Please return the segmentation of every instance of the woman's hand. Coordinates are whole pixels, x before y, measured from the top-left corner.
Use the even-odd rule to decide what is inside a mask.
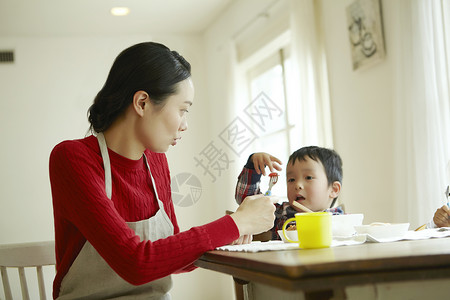
[[[236,224],[239,230],[240,236],[258,234],[266,231],[270,229],[274,226],[275,213],[275,208],[274,203],[278,202],[278,198],[265,196],[261,194],[246,197],[236,211],[236,212],[230,215]]]
[[[253,235],[249,234],[251,235],[243,235],[241,236],[236,240],[231,243],[231,245],[238,245],[247,244],[251,243],[253,239]]]
[[[450,210],[447,205],[443,205],[441,208],[437,209],[435,213],[433,218],[433,222],[439,227],[449,227],[450,225],[450,219],[449,221],[450,215]]]
[[[274,172],[274,169],[278,170],[276,171],[280,171],[283,169],[279,166],[283,164],[282,163],[279,159],[267,153],[261,152],[258,153],[254,153],[251,158],[254,165],[255,171],[259,174],[266,175],[265,170],[266,165],[269,168],[270,172]]]

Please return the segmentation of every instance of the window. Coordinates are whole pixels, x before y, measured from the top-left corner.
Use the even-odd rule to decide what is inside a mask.
[[[284,165],[278,182],[273,190],[275,195],[285,196],[286,192],[286,184],[284,174],[284,169],[290,154],[300,147],[301,142],[299,138],[299,132],[301,132],[300,104],[298,98],[292,96],[290,92],[290,86],[289,75],[292,70],[292,61],[290,55],[290,33],[286,32],[271,42],[272,46],[268,45],[256,55],[259,59],[253,57],[242,64],[241,72],[245,74],[244,78],[247,82],[248,92],[249,95],[247,99],[249,105],[262,94],[277,107],[278,111],[262,129],[253,124],[253,130],[258,133],[258,138],[254,141],[250,147],[250,153],[261,152],[267,152],[281,159]],[[268,176],[262,178],[261,187],[263,193],[268,184]],[[251,59],[252,63],[248,63]]]
[[[286,94],[286,66],[291,62],[285,56],[286,48],[281,48],[275,53],[248,71],[248,80],[250,95],[250,101],[254,100],[263,92],[281,111],[281,115],[274,116],[270,123],[265,127],[263,132],[255,142],[253,148],[257,151],[264,151],[282,157],[288,157],[291,151],[290,143],[290,131],[295,125],[289,123],[289,105]]]

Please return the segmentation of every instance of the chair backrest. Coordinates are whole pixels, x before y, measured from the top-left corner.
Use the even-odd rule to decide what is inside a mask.
[[[0,245],[0,266],[4,291],[6,300],[12,300],[12,294],[7,271],[8,268],[17,268],[21,285],[22,297],[24,299],[30,299],[27,282],[25,274],[25,268],[36,268],[40,299],[46,299],[46,295],[43,272],[43,266],[55,265],[55,245],[54,241],[46,241],[44,242],[39,242],[15,244],[10,244]]]

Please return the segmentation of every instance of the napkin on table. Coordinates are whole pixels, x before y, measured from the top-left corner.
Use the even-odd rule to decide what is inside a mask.
[[[298,243],[285,243],[282,241],[274,241],[265,242],[255,241],[249,244],[237,245],[228,245],[216,248],[216,250],[230,251],[251,252],[269,251],[299,249]],[[361,244],[366,241],[365,236],[352,236],[354,237],[341,238],[333,239],[331,247],[335,247],[340,246]]]

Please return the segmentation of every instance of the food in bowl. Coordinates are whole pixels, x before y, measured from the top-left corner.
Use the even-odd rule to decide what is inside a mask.
[[[391,224],[391,223],[375,222],[372,223],[368,225],[371,226],[386,226]]]
[[[286,229],[287,231],[291,231],[296,230],[296,225],[289,225]]]

